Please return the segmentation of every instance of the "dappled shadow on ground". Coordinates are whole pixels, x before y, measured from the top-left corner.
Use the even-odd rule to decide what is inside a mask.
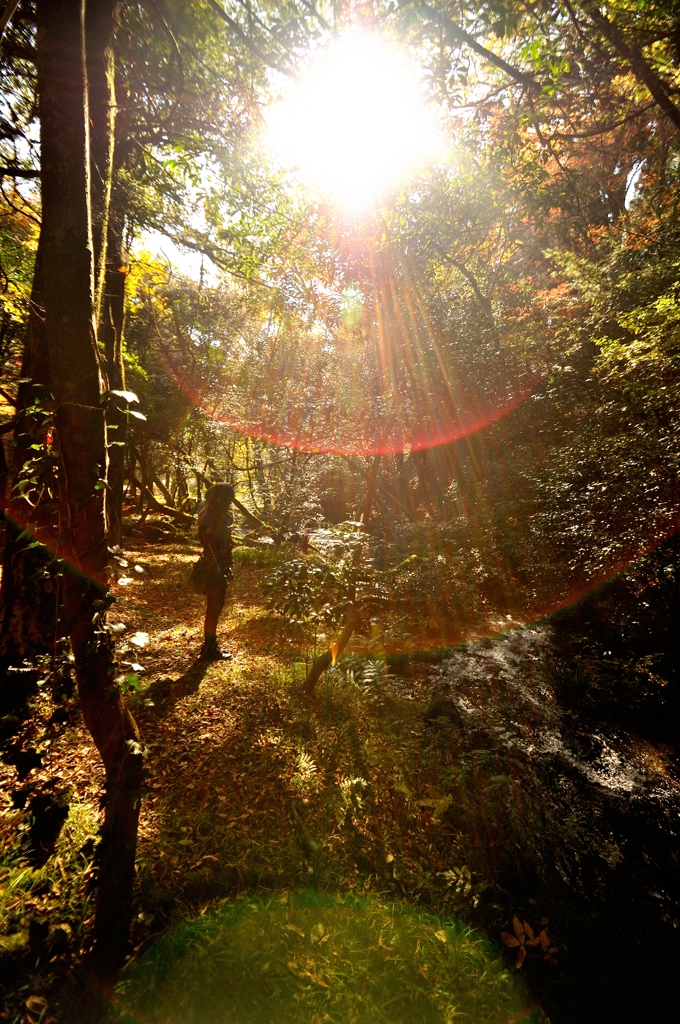
[[[144,691],[143,706],[147,708],[154,707],[159,710],[166,711],[179,700],[189,695],[196,693],[210,666],[210,662],[198,657],[184,673],[176,679],[168,678],[155,679]],[[137,708],[136,712],[139,717],[139,709]]]
[[[585,658],[576,661],[554,627],[525,629],[451,649],[381,657],[345,656],[338,669],[324,674],[312,698],[301,695],[302,666],[277,646],[286,624],[267,615],[254,597],[257,572],[240,577],[224,613],[222,638],[236,655],[230,664],[197,661],[204,601],[179,589],[195,553],[190,547],[182,558],[147,550],[150,578],[121,586],[118,612],[127,629],[148,631],[148,644],[124,657],[142,662],[141,693],[130,695],[148,748],[147,789],[141,809],[134,942],[140,956],[177,917],[208,914],[219,901],[312,889],[319,893],[378,892],[381,898],[470,923],[494,942],[508,969],[523,978],[555,1024],[674,1018],[672,979],[677,945],[680,790],[675,779],[672,740],[642,730],[647,699],[637,679],[626,680],[623,662],[595,672]],[[65,875],[85,887],[91,868],[78,851],[94,845],[99,814],[100,763],[80,727],[54,736],[48,755],[79,790],[66,830],[75,829]],[[668,658],[646,652],[639,666],[660,701],[671,687],[662,677]],[[82,901],[68,916],[80,928],[78,949],[86,948],[91,922],[91,906]],[[630,716],[612,714],[630,696],[646,704]],[[65,884],[63,873],[51,859],[54,891]],[[25,914],[43,913],[37,898]]]
[[[325,675],[313,699],[304,698],[279,660],[246,658],[231,665],[193,666],[165,689],[167,705],[149,708],[144,733],[150,743],[150,795],[143,808],[139,863],[141,903],[154,928],[168,921],[177,900],[197,910],[208,901],[259,890],[314,888],[334,892],[366,887],[473,921],[502,947],[501,933],[506,933],[508,967],[522,958],[521,971],[554,1022],[626,1020],[631,1007],[663,1015],[670,1010],[669,984],[680,898],[672,881],[678,848],[674,822],[680,812],[680,790],[666,756],[654,743],[615,727],[587,721],[564,705],[556,682],[564,657],[549,627],[539,627],[466,645],[425,660],[346,659],[344,667]],[[136,942],[151,939],[148,926],[137,925]]]
[[[297,635],[285,629],[285,625],[280,617],[267,614],[257,614],[237,619],[230,632],[230,640],[237,645],[247,645],[261,652],[271,650],[285,655],[291,653],[296,649],[304,646],[304,639],[298,630]]]

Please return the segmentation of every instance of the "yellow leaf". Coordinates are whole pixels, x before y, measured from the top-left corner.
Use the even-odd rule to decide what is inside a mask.
[[[525,937],[523,925],[519,920],[516,914],[513,918],[513,929],[517,938],[522,945]]]
[[[506,946],[511,948],[520,946],[520,944],[516,937],[506,932],[501,932],[501,940]]]
[[[26,1001],[25,1005],[30,1014],[37,1015],[42,1015],[47,1010],[48,1006],[47,1000],[43,996],[30,995]]]
[[[435,936],[440,942],[445,943],[447,942],[447,936],[446,931],[442,929],[435,932]]]

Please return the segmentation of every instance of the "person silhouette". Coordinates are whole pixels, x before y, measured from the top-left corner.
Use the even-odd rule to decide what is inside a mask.
[[[199,657],[206,661],[229,660],[233,656],[221,648],[217,640],[217,624],[224,605],[229,581],[232,577],[232,542],[231,529],[233,522],[230,506],[235,496],[233,486],[224,483],[211,485],[206,494],[206,502],[198,518],[198,534],[207,568],[207,573],[203,591],[207,601],[204,628],[204,641]]]

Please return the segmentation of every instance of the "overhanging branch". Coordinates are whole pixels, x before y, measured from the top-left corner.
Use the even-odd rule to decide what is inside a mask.
[[[515,82],[527,88],[532,87],[538,87],[539,84],[531,73],[521,71],[481,44],[470,34],[450,21],[442,23],[437,12],[427,4],[422,4],[422,8],[439,24],[450,43],[459,46],[464,45],[480,56],[488,63],[502,71]]]
[[[40,177],[40,170],[6,166],[4,167],[0,167],[0,176],[29,179],[34,179]]]
[[[646,87],[660,109],[664,112],[677,128],[680,128],[680,109],[673,103],[668,94],[669,88],[647,61],[637,43],[628,42],[621,29],[602,12],[597,4],[588,0],[581,0],[581,8],[618,54],[626,60],[635,77]]]

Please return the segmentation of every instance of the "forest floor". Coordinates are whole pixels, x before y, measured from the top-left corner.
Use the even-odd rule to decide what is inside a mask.
[[[673,747],[629,726],[613,725],[572,698],[590,669],[553,626],[543,623],[447,649],[396,659],[351,655],[323,677],[313,698],[301,694],[307,664],[283,622],[266,611],[260,587],[266,571],[256,556],[243,548],[219,632],[234,660],[210,665],[198,661],[204,604],[186,585],[197,548],[180,537],[163,544],[128,538],[111,621],[123,624],[118,653],[141,684],[129,697],[147,748],[147,777],[140,821],[134,942],[137,966],[129,970],[109,1019],[146,1022],[232,1020],[250,1024],[248,1016],[193,1015],[185,1006],[193,981],[197,1006],[215,977],[187,967],[187,948],[209,948],[206,936],[225,907],[244,906],[267,922],[247,963],[264,992],[278,956],[298,1016],[263,1009],[257,1020],[505,1021],[547,1019],[557,1022],[672,1019],[680,898],[680,786]],[[52,694],[40,692],[35,701],[33,744],[43,755],[22,784],[14,767],[1,765],[3,859],[0,863],[0,981],[8,995],[0,1020],[35,1024],[77,1019],[64,1008],[64,987],[88,952],[92,937],[93,859],[103,781],[102,766],[74,705],[56,716]],[[411,1014],[385,988],[393,1009],[364,1011],[332,1001],[340,978],[329,960],[335,939],[358,928],[354,914],[367,915],[383,949],[380,915],[390,905],[412,910],[418,921],[405,927],[411,952],[392,958],[402,972],[415,963],[419,983],[409,977]],[[31,824],[18,792],[42,785],[52,793],[66,792],[70,811],[54,847],[40,864],[30,852]],[[465,941],[469,980],[450,993],[441,978],[456,971],[440,957],[461,953]],[[173,947],[156,946],[192,921],[214,922]],[[166,968],[145,983],[144,966],[161,947]],[[288,936],[285,949],[267,950],[268,929]],[[170,963],[183,980],[184,1009],[167,971]],[[284,999],[277,981],[270,998]],[[313,893],[309,907],[294,902]],[[445,931],[460,921],[463,932]]]

